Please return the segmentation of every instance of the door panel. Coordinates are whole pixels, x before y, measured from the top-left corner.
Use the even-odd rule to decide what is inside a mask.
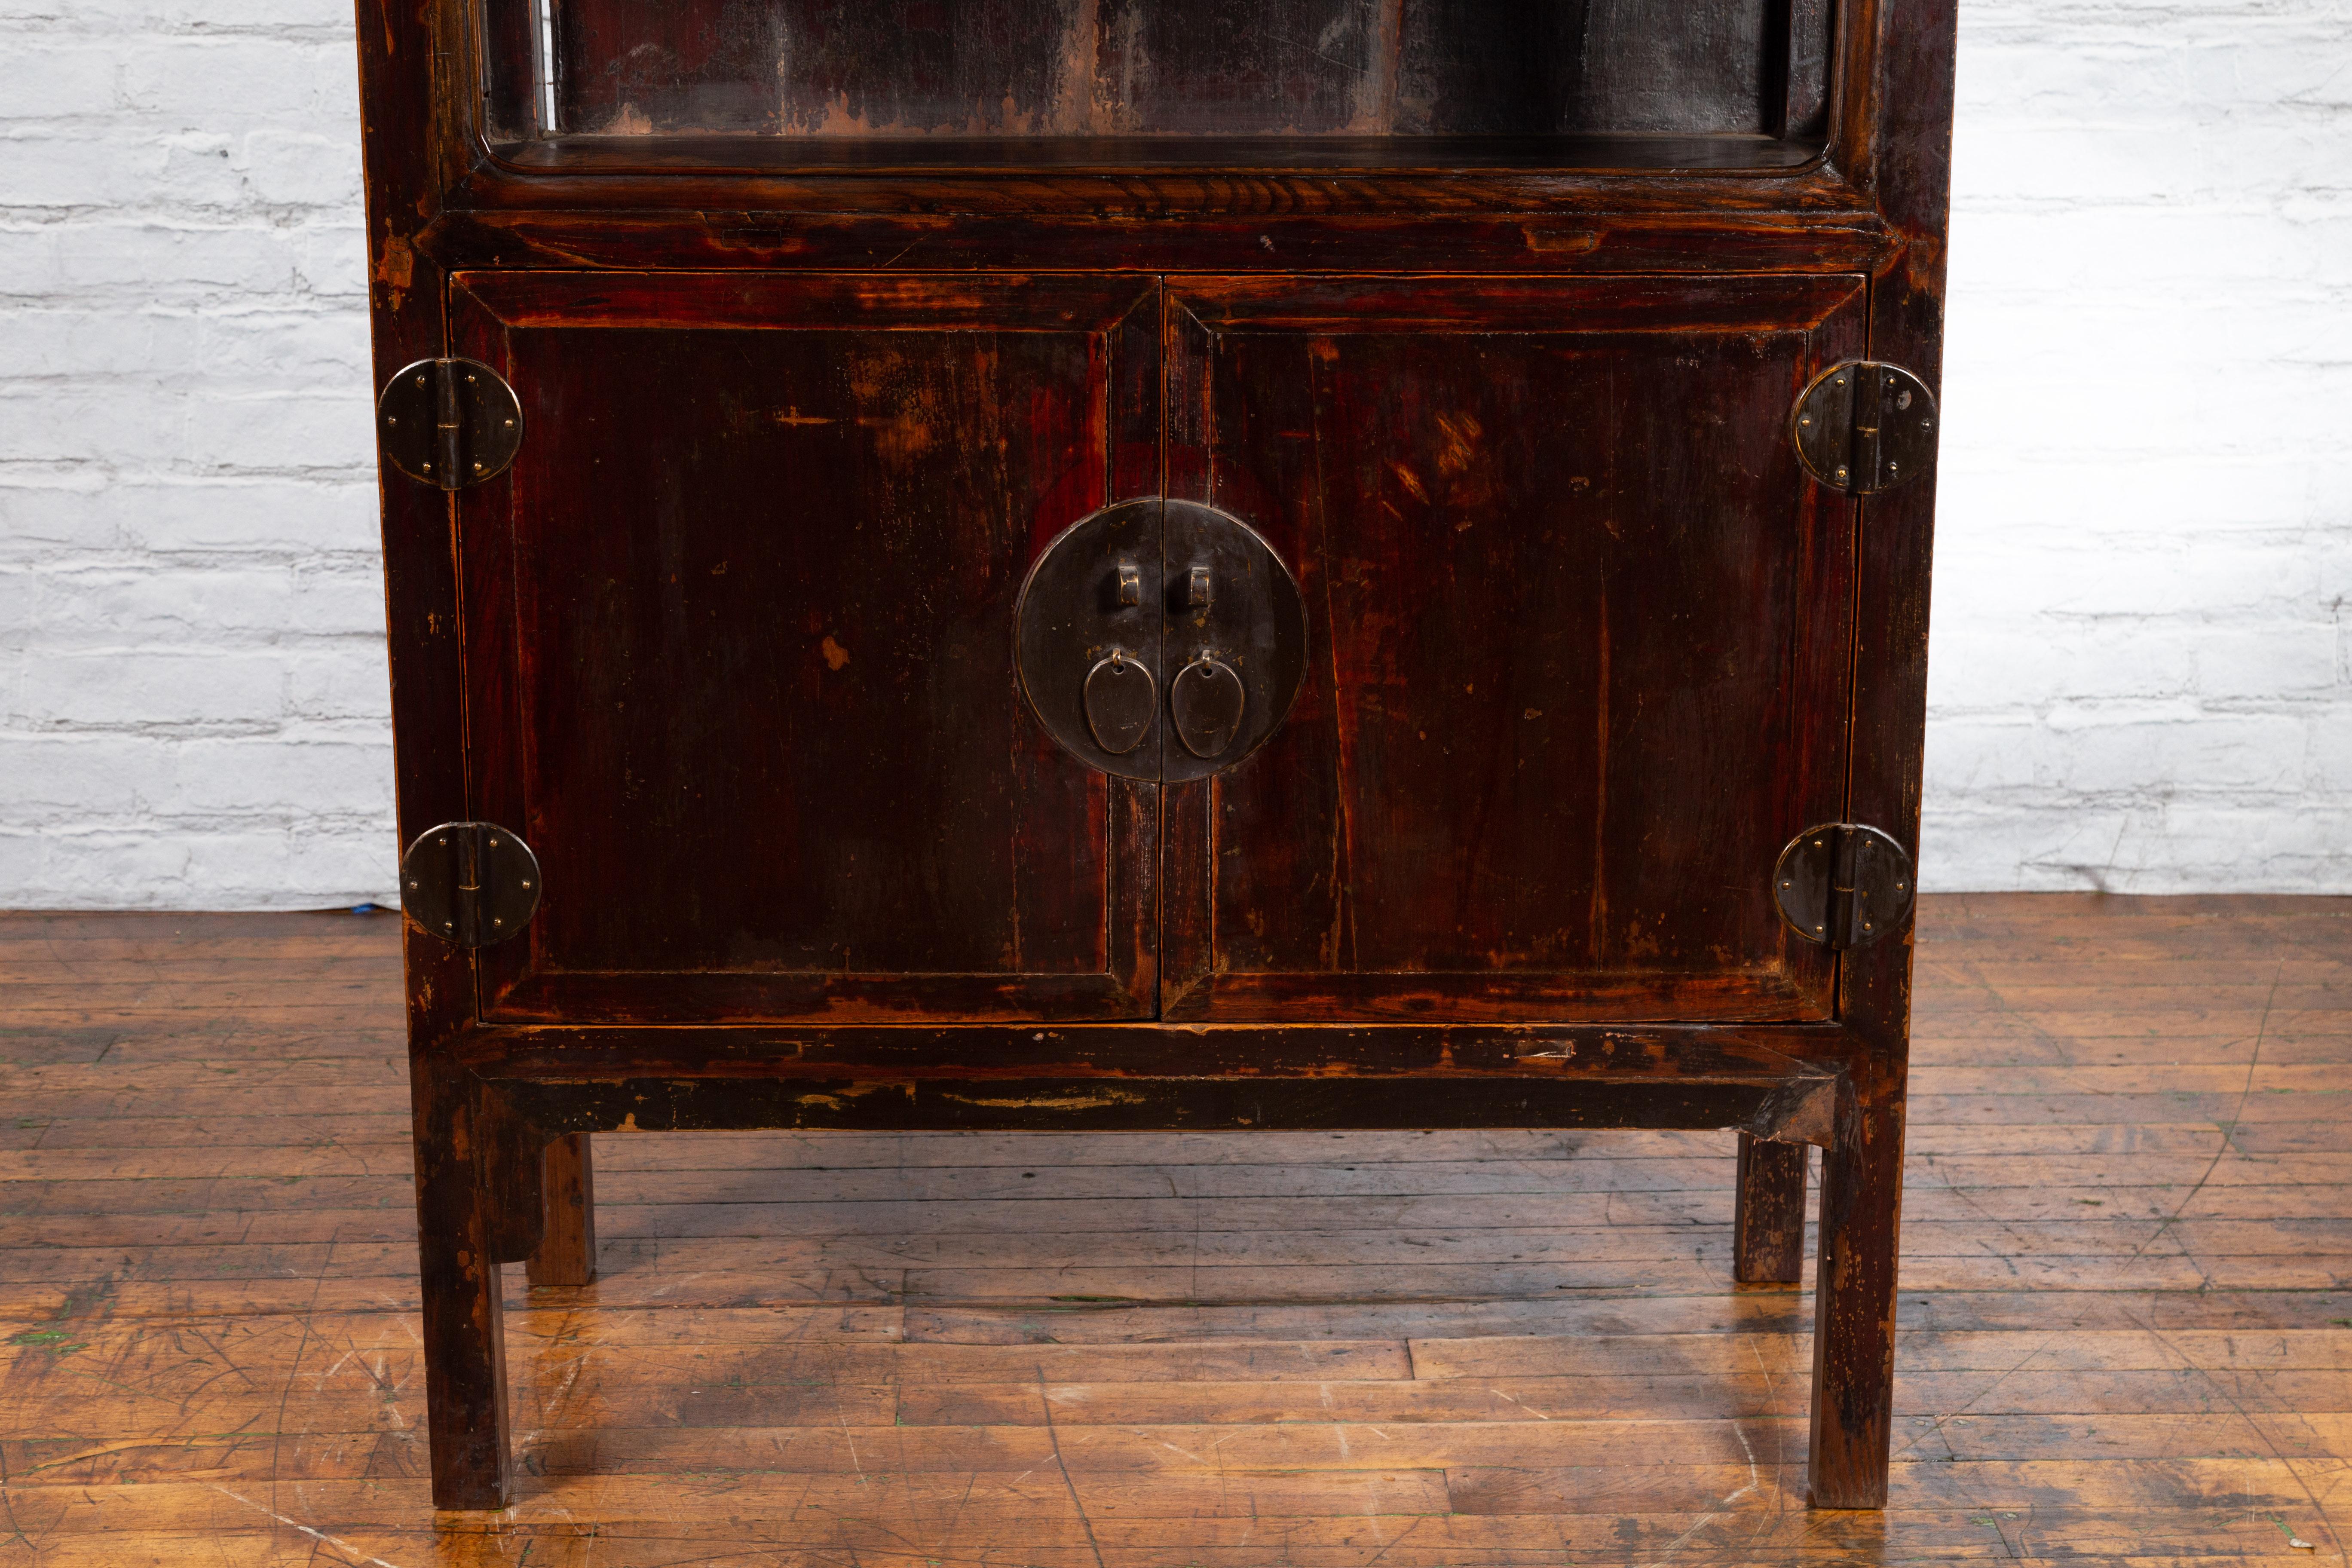
[[[1776,854],[1793,833],[1838,815],[1844,778],[1855,507],[1803,479],[1785,428],[1794,399],[1817,368],[1863,350],[1863,280],[1843,276],[1696,279],[1171,279],[1169,492],[1227,509],[1260,530],[1296,571],[1309,605],[1309,675],[1290,720],[1261,752],[1217,779],[1166,788],[1162,1010],[1172,1018],[1297,1020],[1826,1017],[1834,961],[1782,931],[1768,886]]]
[[[459,500],[473,811],[519,829],[542,861],[546,899],[524,937],[484,952],[483,1008],[505,1019],[1080,1019],[1148,1016],[1152,1009],[1156,788],[1097,774],[1055,747],[1023,708],[1013,668],[1013,606],[1029,561],[1058,531],[1116,494],[1150,488],[1158,471],[1157,288],[1142,280],[512,273],[460,276],[451,303],[457,350],[499,367],[521,397],[526,437],[513,469]]]

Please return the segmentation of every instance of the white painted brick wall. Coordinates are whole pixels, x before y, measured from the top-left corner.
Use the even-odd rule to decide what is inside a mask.
[[[289,907],[389,896],[394,842],[370,423],[351,7],[330,0],[0,0],[0,906]]]
[[[1925,879],[1934,887],[2352,890],[2352,662],[2341,611],[2352,586],[2352,8],[2340,0],[1965,0]],[[375,551],[351,16],[344,0],[0,0],[0,906],[289,907],[384,897],[394,855],[381,597]]]
[[[2343,611],[2352,586],[2352,6],[2340,0],[1964,0],[1922,882],[1940,888],[2101,888],[2116,891],[2352,890],[2352,661]]]

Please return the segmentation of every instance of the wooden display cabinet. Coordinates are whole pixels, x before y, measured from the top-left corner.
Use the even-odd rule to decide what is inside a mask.
[[[1111,1129],[1639,1127],[1737,1131],[1739,1278],[1797,1279],[1808,1143],[1824,1150],[1810,1488],[1818,1506],[1876,1508],[1885,1500],[1908,998],[1910,860],[1917,818],[1953,28],[1952,0],[362,0],[360,23],[434,1489],[444,1508],[499,1508],[511,1497],[498,1264],[528,1258],[536,1281],[584,1283],[593,1265],[588,1134],[624,1128]]]

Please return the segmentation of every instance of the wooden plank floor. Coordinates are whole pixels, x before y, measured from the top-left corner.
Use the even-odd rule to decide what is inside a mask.
[[[508,1516],[434,1515],[427,1501],[395,925],[390,917],[0,917],[5,1113],[0,1120],[0,1565],[780,1564],[1397,1568],[1440,1564],[2349,1561],[2333,1519],[2352,1505],[2351,900],[1943,897],[1923,909],[1893,1505],[1884,1516],[1808,1513],[1801,1498],[1811,1292],[1729,1283],[1731,1138],[1681,1134],[636,1135],[598,1139],[602,1282],[532,1293],[510,1268],[509,1361],[529,1479]]]

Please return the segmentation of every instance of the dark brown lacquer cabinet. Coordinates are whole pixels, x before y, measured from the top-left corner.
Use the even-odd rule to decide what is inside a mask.
[[[1885,1496],[1947,188],[1954,0],[361,0],[360,20],[434,1492],[445,1508],[499,1508],[511,1496],[498,1265],[577,1285],[593,1267],[589,1134],[625,1129],[1665,1128],[1738,1134],[1738,1278],[1798,1279],[1809,1144],[1823,1150],[1810,1484],[1817,1506],[1874,1509]]]

